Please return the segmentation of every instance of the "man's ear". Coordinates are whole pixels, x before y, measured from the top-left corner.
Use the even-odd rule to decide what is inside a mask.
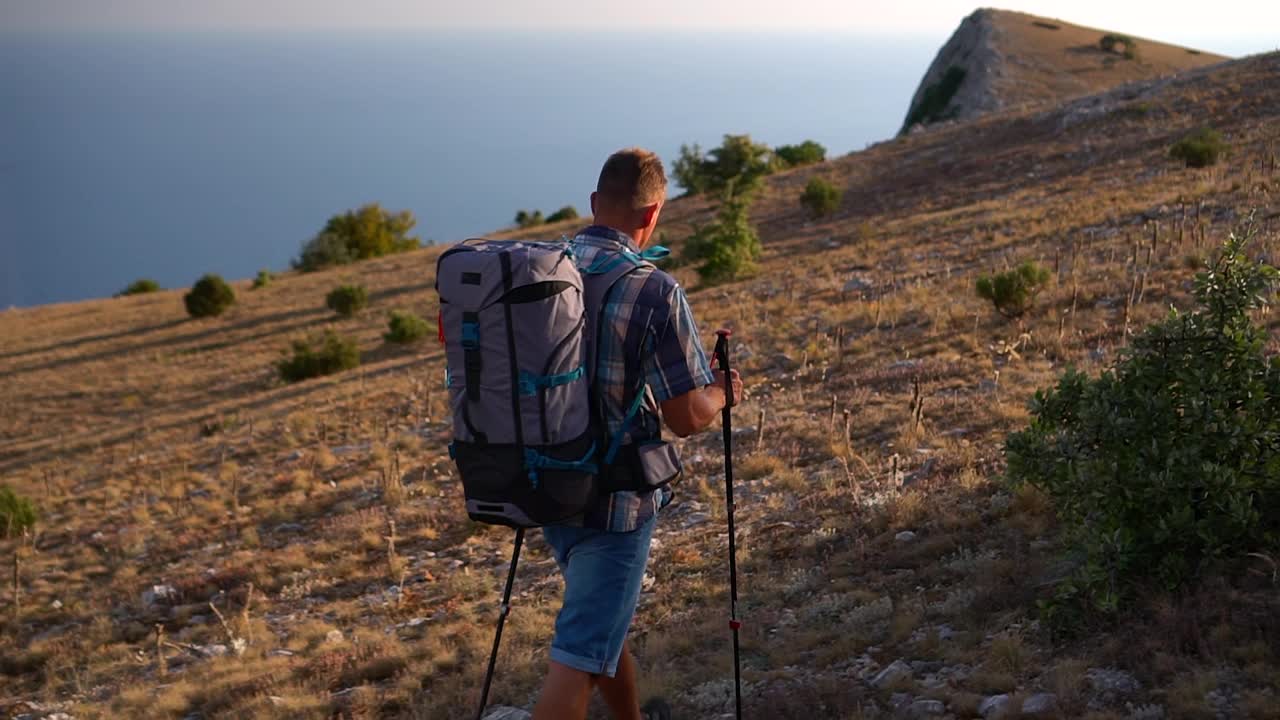
[[[643,227],[651,229],[656,225],[657,219],[662,206],[661,201],[647,206],[641,209],[643,223]]]
[[[598,214],[597,206],[597,202],[598,192],[593,191],[590,196],[590,205],[593,217]]]

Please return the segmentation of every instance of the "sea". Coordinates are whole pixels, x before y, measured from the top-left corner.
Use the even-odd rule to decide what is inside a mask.
[[[655,150],[670,164],[683,144],[718,145],[724,133],[746,133],[770,146],[816,140],[834,157],[895,136],[911,97],[944,36],[893,37],[822,34],[619,34],[434,32],[154,33],[0,35],[0,309],[111,296],[137,278],[153,278],[165,287],[186,287],[207,271],[242,279],[262,269],[282,270],[331,215],[371,202],[414,213],[422,241],[446,243],[507,227],[519,209],[551,211],[570,204],[585,214],[600,164],[615,149],[637,145]]]

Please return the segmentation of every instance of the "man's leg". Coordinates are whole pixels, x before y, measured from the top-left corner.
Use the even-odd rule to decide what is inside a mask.
[[[550,661],[548,674],[532,716],[534,720],[585,720],[592,686],[593,675],[568,667],[555,661]]]
[[[616,720],[642,720],[637,692],[635,664],[628,645],[624,643],[617,667],[615,676],[611,678],[605,675],[596,676],[596,684]]]

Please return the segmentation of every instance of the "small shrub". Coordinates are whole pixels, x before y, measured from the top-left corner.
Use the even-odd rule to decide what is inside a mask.
[[[682,146],[678,157],[672,167],[672,175],[690,196],[708,192],[721,193],[731,192],[737,195],[746,195],[758,188],[764,177],[774,171],[775,165],[770,161],[771,150],[767,145],[754,142],[749,135],[724,135],[721,146],[711,150],[704,155],[698,145]]]
[[[322,335],[303,340],[295,340],[292,345],[292,352],[277,363],[277,369],[281,378],[287,382],[295,382],[311,378],[332,374],[357,367],[360,363],[360,353],[358,345],[354,339],[340,335],[331,330],[325,330]]]
[[[115,295],[121,297],[139,294],[153,293],[161,290],[160,285],[155,280],[144,278],[135,281]]]
[[[292,262],[295,268],[306,272],[318,270],[323,268],[347,264],[353,262],[355,258],[349,250],[345,241],[335,233],[320,233],[305,244],[299,257]]]
[[[686,243],[685,250],[690,260],[701,261],[697,271],[704,284],[714,284],[738,279],[752,274],[756,269],[756,263],[762,251],[758,235],[748,219],[749,198],[729,195],[722,205],[714,224],[696,230]]]
[[[572,206],[565,206],[545,218],[545,222],[549,224],[580,218],[578,211]]]
[[[981,298],[991,301],[996,310],[1007,318],[1018,318],[1032,308],[1035,298],[1046,286],[1051,275],[1050,270],[1028,260],[1014,270],[980,277],[976,285],[977,295]]]
[[[516,224],[521,228],[528,228],[543,224],[545,220],[541,211],[536,209],[532,212],[524,210],[519,210],[516,214],[514,219]]]
[[[252,289],[261,289],[269,286],[274,279],[274,275],[267,269],[260,269],[252,284]]]
[[[779,146],[774,150],[774,154],[782,168],[796,167],[823,162],[826,158],[826,150],[824,146],[812,140],[807,140],[798,145],[789,145]]]
[[[1183,161],[1186,167],[1197,168],[1202,168],[1214,165],[1227,150],[1228,146],[1220,133],[1212,128],[1204,127],[1188,135],[1177,142],[1170,148],[1170,156],[1175,159]]]
[[[231,287],[217,274],[206,274],[198,280],[189,292],[184,295],[184,303],[190,316],[196,318],[219,316],[235,302],[235,294]]]
[[[1138,334],[1114,366],[1095,379],[1069,370],[1054,388],[1035,394],[1031,426],[1007,439],[1008,475],[1013,481],[1031,483],[1048,493],[1082,562],[1075,574],[1059,586],[1054,603],[1047,605],[1050,620],[1077,618],[1083,609],[1111,613],[1121,608],[1136,586],[1152,580],[1170,590],[1177,589],[1219,558],[1239,558],[1252,551],[1273,548],[1280,539],[1280,361],[1266,354],[1269,332],[1249,314],[1264,303],[1280,273],[1266,264],[1250,260],[1244,252],[1251,232],[1233,233],[1212,265],[1197,275],[1194,292],[1198,306],[1189,313],[1174,313]]]
[[[434,330],[432,324],[419,316],[407,311],[396,310],[391,312],[388,323],[389,331],[382,336],[387,342],[398,343],[412,343],[428,337]]]
[[[1125,59],[1133,60],[1137,58],[1138,54],[1138,47],[1135,39],[1130,36],[1122,34],[1109,33],[1102,36],[1099,42],[1100,48],[1105,52],[1115,52],[1118,46],[1123,46],[1122,54]]]
[[[816,217],[830,215],[839,207],[842,197],[842,191],[829,182],[821,178],[811,178],[800,197],[800,204]]]
[[[362,285],[341,285],[330,292],[326,297],[326,306],[342,317],[350,317],[366,307],[368,303],[368,293]]]
[[[34,505],[30,499],[20,496],[8,487],[0,486],[0,527],[3,531],[3,537],[7,538],[21,536],[23,531],[33,527],[37,519],[37,515]]]

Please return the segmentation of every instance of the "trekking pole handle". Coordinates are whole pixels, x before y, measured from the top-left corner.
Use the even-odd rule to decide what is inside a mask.
[[[728,356],[728,341],[732,334],[732,330],[723,328],[716,331],[717,339],[713,353],[717,361],[717,366],[725,375],[726,408],[733,404],[732,381]]]

